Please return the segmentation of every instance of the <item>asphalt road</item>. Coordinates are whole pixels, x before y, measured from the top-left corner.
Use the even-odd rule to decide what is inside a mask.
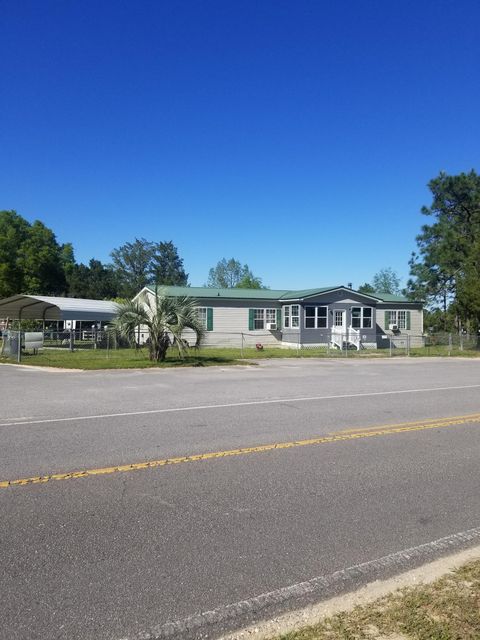
[[[39,639],[124,640],[173,635],[212,636],[234,627],[398,571],[455,548],[480,542],[480,361],[453,359],[397,359],[377,361],[304,360],[262,361],[259,366],[151,371],[65,372],[1,366],[0,463],[0,640]],[[155,468],[116,471],[116,465],[140,465],[157,460]],[[65,474],[101,468],[102,473],[72,480]]]

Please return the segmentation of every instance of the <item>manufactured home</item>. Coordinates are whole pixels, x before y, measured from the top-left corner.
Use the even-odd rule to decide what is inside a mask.
[[[403,338],[411,340],[411,344],[422,344],[423,322],[423,307],[421,302],[412,302],[401,296],[380,293],[364,294],[344,286],[300,290],[242,289],[219,289],[203,287],[160,287],[158,291],[167,296],[187,296],[195,298],[198,303],[198,311],[206,330],[203,344],[214,346],[238,346],[240,337],[243,343],[252,344],[273,345],[286,348],[316,346],[363,349],[386,347],[389,343],[388,337],[393,336],[397,342]],[[156,296],[156,287],[145,287],[136,297],[143,295]]]

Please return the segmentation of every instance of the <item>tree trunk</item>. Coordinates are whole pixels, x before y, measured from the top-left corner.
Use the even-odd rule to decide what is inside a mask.
[[[165,360],[168,348],[170,345],[170,340],[168,334],[164,333],[163,335],[159,336],[158,340],[153,340],[150,346],[149,355],[150,361],[161,362]]]

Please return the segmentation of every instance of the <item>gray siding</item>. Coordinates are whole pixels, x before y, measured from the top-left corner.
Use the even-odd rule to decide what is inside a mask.
[[[251,300],[239,300],[213,297],[198,300],[198,307],[213,308],[213,330],[205,332],[204,346],[255,346],[258,342],[264,345],[287,346],[323,344],[327,345],[331,340],[331,332],[335,309],[346,310],[346,328],[352,327],[352,307],[372,307],[372,328],[359,328],[361,342],[376,345],[383,348],[388,341],[380,339],[379,334],[393,335],[385,325],[385,310],[410,310],[410,330],[403,330],[395,335],[399,338],[419,336],[411,345],[423,344],[421,337],[423,330],[423,313],[421,304],[393,303],[380,303],[360,294],[340,290],[297,301]],[[249,309],[282,309],[282,322],[276,331],[249,329]],[[327,328],[314,329],[305,327],[305,306],[327,306]],[[284,317],[283,307],[297,303],[300,307],[299,328],[283,328]],[[193,332],[185,332],[185,338],[191,343],[195,342]]]
[[[198,307],[211,307],[213,311],[213,331],[206,331],[203,343],[206,346],[234,346],[240,348],[242,344],[242,333],[243,335],[243,346],[254,346],[258,343],[265,345],[281,345],[281,331],[257,330],[249,330],[249,309],[281,309],[279,302],[269,300],[265,301],[259,300],[248,301],[232,300],[201,299]],[[185,338],[191,342],[192,332],[185,332]]]
[[[402,338],[406,340],[409,335],[409,343],[411,347],[415,347],[424,346],[423,333],[423,310],[422,305],[418,304],[386,303],[379,303],[377,315],[377,332],[396,337],[394,342],[400,345]],[[402,329],[394,334],[388,327],[385,322],[385,311],[393,311],[404,310],[410,312],[410,329]],[[385,347],[385,341],[381,341],[380,347]]]
[[[344,291],[340,291],[317,296],[306,299],[299,303],[300,307],[300,328],[282,328],[282,340],[287,343],[294,344],[300,343],[306,345],[320,344],[319,345],[330,343],[331,337],[331,329],[333,325],[334,310],[344,310],[346,313],[346,327],[351,328],[351,311],[352,307],[367,307],[372,308],[372,328],[359,329],[362,341],[369,343],[375,343],[376,302],[367,297],[349,293],[346,299]],[[327,306],[327,328],[305,328],[305,306]],[[295,301],[288,304],[297,304]]]
[[[406,304],[398,303],[379,303],[377,306],[378,311],[377,316],[377,324],[380,332],[392,333],[386,325],[385,322],[385,311],[396,311],[401,310],[410,311],[410,330],[403,329],[399,332],[407,335],[420,336],[423,334],[423,311],[421,305]]]

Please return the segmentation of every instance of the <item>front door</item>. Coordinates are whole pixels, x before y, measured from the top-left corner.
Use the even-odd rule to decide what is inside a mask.
[[[332,340],[342,345],[343,341],[346,340],[347,327],[346,326],[346,310],[338,309],[333,309]]]
[[[334,309],[334,326],[338,332],[345,333],[346,331],[346,311],[344,310]]]

